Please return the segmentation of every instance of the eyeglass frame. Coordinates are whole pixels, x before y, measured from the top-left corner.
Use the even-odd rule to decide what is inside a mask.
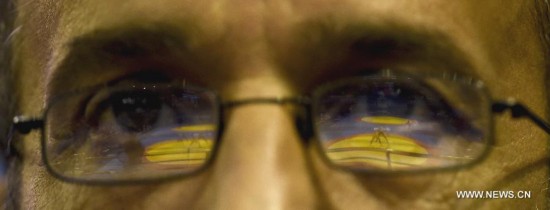
[[[299,133],[300,138],[307,143],[313,138],[319,138],[314,130],[314,126],[312,98],[310,95],[290,97],[259,97],[222,102],[218,94],[212,90],[207,90],[214,94],[216,103],[213,107],[218,110],[218,122],[216,134],[215,145],[210,152],[210,157],[198,168],[190,172],[142,179],[116,180],[89,180],[69,177],[56,172],[47,161],[46,152],[47,147],[45,131],[45,124],[49,108],[50,102],[40,118],[35,118],[19,115],[13,118],[12,130],[24,135],[30,133],[32,130],[41,129],[41,157],[44,162],[49,173],[56,178],[66,182],[90,185],[100,185],[153,183],[166,181],[194,175],[200,173],[210,166],[215,159],[219,149],[222,136],[224,129],[224,110],[239,106],[251,104],[267,104],[284,105],[288,104],[297,105],[305,108],[302,117],[295,113],[296,128]],[[524,105],[511,98],[501,101],[493,100],[489,94],[485,93],[491,107],[489,115],[490,121],[489,135],[487,145],[493,144],[494,138],[493,114],[502,114],[510,110],[512,119],[526,118],[530,120],[538,127],[550,135],[550,124],[535,114]],[[485,159],[490,149],[486,148],[483,153],[473,161],[466,164],[448,167],[404,171],[378,170],[378,171],[355,169],[338,165],[328,158],[326,153],[320,156],[332,167],[342,170],[365,174],[382,174],[387,175],[420,173],[455,170],[468,167],[476,164]],[[7,156],[13,156],[14,153],[19,154],[11,145],[12,136],[10,136],[6,150]],[[316,140],[317,151],[323,154],[323,149],[320,140]],[[415,78],[422,78],[417,75],[404,74],[398,71],[396,75],[403,75]],[[314,90],[330,85],[331,81],[317,86]],[[97,86],[91,87],[88,89],[99,89],[107,87],[103,84]],[[395,75],[395,71],[387,70],[383,74]],[[435,76],[447,75],[446,72]],[[360,78],[361,76],[351,77],[354,78]],[[429,74],[424,76],[434,76]],[[454,79],[457,74],[453,74]]]

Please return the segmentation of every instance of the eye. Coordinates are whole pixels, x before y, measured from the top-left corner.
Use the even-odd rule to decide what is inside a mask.
[[[146,92],[130,91],[128,92],[121,92],[113,94],[109,99],[116,122],[125,130],[133,132],[140,132],[147,131],[154,127],[159,118],[163,105],[159,95],[152,92]]]
[[[59,98],[49,108],[46,117],[49,126],[45,131],[48,138],[45,155],[48,163],[57,174],[77,179],[106,181],[113,180],[138,180],[184,174],[195,171],[203,167],[211,157],[211,152],[216,144],[218,130],[219,104],[216,94],[209,90],[182,83],[148,83],[133,82],[106,86],[96,87],[68,94]]]
[[[313,112],[317,135],[326,154],[332,162],[343,167],[361,170],[410,170],[439,168],[457,166],[469,162],[483,153],[484,139],[487,126],[475,122],[476,115],[469,115],[461,110],[479,108],[474,103],[468,106],[458,107],[450,103],[448,99],[475,87],[467,86],[462,86],[454,91],[447,87],[462,84],[443,83],[442,89],[448,89],[447,93],[443,94],[437,88],[426,83],[419,79],[413,79],[406,77],[381,77],[351,78],[333,82],[317,89],[313,97]]]
[[[83,105],[83,120],[90,130],[95,132],[112,133],[144,134],[148,132],[155,132],[164,129],[170,129],[188,125],[212,124],[217,116],[215,96],[211,92],[190,87],[181,88],[176,85],[157,84],[159,85],[138,85],[127,87],[106,89],[98,92],[91,96]]]
[[[193,112],[192,107],[187,104],[182,105],[175,92],[164,88],[155,88],[151,86],[135,86],[137,87],[101,91],[92,96],[85,106],[84,117],[87,125],[94,130],[109,130],[109,132],[126,133],[144,133],[158,128],[167,127],[172,127],[182,123],[188,123],[188,118]]]
[[[379,82],[381,83],[366,84],[356,85],[358,84],[344,85],[327,91],[322,98],[323,110],[320,110],[322,119],[334,121],[344,120],[347,118],[358,118],[368,114],[370,116],[387,116],[407,118],[412,115],[415,110],[421,109],[425,106],[423,97],[411,89],[404,86],[397,85],[391,82]]]

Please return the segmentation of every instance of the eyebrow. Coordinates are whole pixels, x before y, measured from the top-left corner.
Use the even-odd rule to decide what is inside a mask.
[[[144,56],[168,50],[181,49],[182,43],[182,39],[175,28],[163,27],[130,27],[100,30],[95,31],[74,39],[69,45],[70,50],[73,51],[82,53],[91,52],[92,54],[103,55],[118,57],[135,57]]]
[[[314,47],[307,51],[313,54],[324,51],[315,47],[326,45],[333,45],[334,50],[343,46],[346,55],[351,55],[356,60],[361,60],[367,62],[379,62],[383,65],[396,61],[403,61],[403,60],[433,64],[444,67],[447,72],[464,74],[475,78],[479,78],[479,72],[475,71],[473,65],[464,51],[458,47],[457,43],[447,34],[434,28],[407,25],[398,23],[380,24],[365,22],[352,23],[339,28],[335,28],[334,24],[328,21],[311,23],[307,31],[302,31],[301,40]]]
[[[66,45],[67,55],[63,59],[58,67],[48,74],[47,91],[54,92],[67,86],[68,78],[83,74],[90,76],[105,72],[104,66],[112,65],[119,65],[122,63],[147,59],[154,57],[160,58],[166,56],[180,54],[186,51],[185,40],[180,31],[174,27],[162,26],[125,26],[125,27],[106,29],[100,29],[75,38]]]
[[[466,57],[445,34],[436,30],[423,29],[406,25],[392,24],[385,25],[360,22],[348,24],[341,28],[337,29],[329,22],[314,22],[301,28],[295,38],[311,57],[324,57],[314,55],[318,53],[331,53],[333,49],[345,49],[358,60],[391,62],[395,60],[422,60],[428,63],[442,63],[448,70],[478,76],[466,58]],[[86,78],[105,74],[104,66],[122,65],[125,61],[126,64],[155,57],[170,61],[162,56],[189,55],[190,51],[187,46],[189,39],[180,27],[160,24],[153,24],[139,25],[133,25],[95,30],[75,38],[66,45],[67,55],[56,69],[50,73],[47,84],[48,96],[60,90],[65,90],[69,87],[78,87],[83,85],[70,83],[78,83],[82,80],[77,79],[67,80],[75,75]],[[119,73],[127,74],[128,70]],[[148,69],[135,69],[143,71]]]

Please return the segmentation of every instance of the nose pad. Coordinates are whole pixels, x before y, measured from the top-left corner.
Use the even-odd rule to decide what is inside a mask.
[[[210,208],[219,209],[315,209],[316,199],[312,175],[304,145],[296,128],[296,121],[293,112],[284,106],[276,104],[246,104],[246,105],[231,107],[226,113],[223,135],[213,165],[208,186],[202,202]]]

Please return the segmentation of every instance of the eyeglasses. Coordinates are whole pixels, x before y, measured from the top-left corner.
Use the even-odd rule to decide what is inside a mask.
[[[167,179],[197,173],[208,166],[214,159],[223,131],[223,110],[248,103],[298,104],[306,108],[302,117],[298,117],[297,126],[303,138],[314,140],[321,154],[332,166],[357,172],[372,173],[401,173],[453,169],[468,166],[480,161],[487,153],[493,141],[493,129],[492,114],[511,110],[513,118],[527,117],[549,133],[550,126],[523,106],[511,101],[493,103],[482,82],[455,74],[425,75],[411,75],[390,70],[385,70],[369,75],[346,78],[320,85],[308,97],[282,98],[260,98],[222,103],[215,92],[184,83],[139,83],[120,85],[103,85],[62,94],[53,98],[47,106],[42,119],[14,118],[14,127],[23,135],[34,129],[41,129],[42,157],[48,170],[55,176],[65,181],[96,184],[107,183],[131,183]]]

